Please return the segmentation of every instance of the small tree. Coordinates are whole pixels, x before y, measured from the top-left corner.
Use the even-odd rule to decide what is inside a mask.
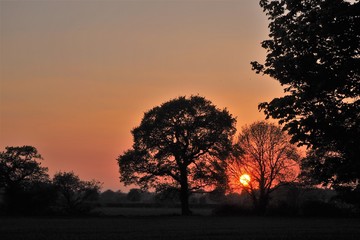
[[[76,175],[72,172],[59,172],[54,175],[53,183],[57,190],[59,195],[59,202],[60,210],[70,214],[77,213],[85,212],[91,210],[91,205],[89,205],[89,201],[97,199],[101,187],[101,183],[95,180],[89,181],[83,181]]]
[[[144,189],[153,188],[162,192],[167,187],[179,189],[183,216],[190,214],[188,199],[191,191],[213,186],[225,182],[224,162],[232,148],[232,138],[236,130],[235,125],[236,121],[226,109],[222,110],[218,109],[209,101],[202,97],[193,96],[189,98],[181,97],[169,101],[145,113],[140,125],[132,131],[134,138],[133,148],[120,155],[118,159],[120,170],[120,180],[126,184],[138,184]]]
[[[16,188],[23,188],[27,185],[32,182],[39,182],[48,180],[47,168],[41,166],[40,160],[42,160],[42,158],[35,147],[29,146],[24,146],[20,147],[5,147],[6,151],[0,153],[0,188],[2,187],[8,190]]]
[[[0,152],[0,189],[4,189],[6,210],[9,213],[33,214],[36,208],[38,213],[45,211],[45,208],[48,208],[52,201],[51,194],[51,187],[49,183],[49,177],[47,173],[48,169],[41,166],[40,160],[42,160],[42,158],[35,147],[29,146],[23,146],[19,147],[5,147],[6,151]]]
[[[277,126],[273,124],[261,121],[242,128],[237,144],[239,149],[243,152],[229,164],[228,168],[232,181],[242,185],[243,189],[250,194],[255,208],[260,214],[264,214],[266,210],[271,192],[284,183],[295,180],[298,172],[298,164],[299,156],[295,147],[289,141],[289,137]],[[250,179],[242,179],[246,173]]]

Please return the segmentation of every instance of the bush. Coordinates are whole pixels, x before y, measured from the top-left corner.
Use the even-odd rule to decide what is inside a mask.
[[[83,181],[76,175],[72,172],[59,172],[54,175],[53,184],[56,189],[57,193],[56,212],[60,214],[66,214],[73,215],[86,214],[96,207],[96,202],[99,196],[99,191],[101,187],[101,183],[95,180],[89,181]]]

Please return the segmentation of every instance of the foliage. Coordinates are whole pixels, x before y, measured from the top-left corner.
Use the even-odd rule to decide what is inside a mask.
[[[31,146],[23,146],[21,147],[6,147],[6,151],[0,153],[0,188],[4,189],[5,193],[4,197],[6,214],[31,215],[37,215],[52,214],[54,210],[59,209],[68,213],[79,212],[90,209],[86,202],[96,197],[100,188],[100,183],[93,180],[89,182],[80,180],[74,173],[56,173],[52,182],[47,173],[48,169],[41,166],[39,160],[43,160],[36,148]]]
[[[232,149],[232,136],[236,133],[235,125],[236,121],[226,109],[221,110],[216,108],[211,102],[200,96],[193,96],[189,98],[181,97],[169,101],[145,113],[140,126],[132,130],[134,138],[133,148],[127,151],[118,158],[120,170],[120,180],[126,184],[137,184],[144,189],[153,188],[160,192],[167,187],[179,189],[182,206],[182,214],[190,214],[188,200],[190,191],[225,183],[224,161]]]
[[[251,180],[246,184],[241,187],[251,195],[255,208],[262,214],[264,213],[268,204],[270,193],[285,182],[294,181],[297,176],[296,167],[298,166],[299,156],[295,147],[289,141],[288,135],[281,130],[281,128],[271,123],[262,122],[256,122],[248,126],[243,127],[237,143],[239,149],[243,151],[239,157],[233,159],[233,162],[228,167],[229,173],[235,183],[238,184],[239,178],[244,174],[250,175]]]
[[[48,181],[47,168],[40,166],[42,165],[38,161],[42,159],[36,148],[31,146],[24,146],[20,147],[5,147],[6,151],[0,153],[0,188],[2,187],[8,190],[16,188],[26,188],[27,185],[34,182],[39,182]]]
[[[122,192],[119,190],[115,192],[109,189],[100,194],[99,198],[99,202],[107,204],[110,203],[117,203],[126,202],[127,200],[127,194]]]
[[[262,47],[268,51],[265,63],[252,62],[253,69],[258,73],[266,74],[279,81],[284,88],[286,95],[258,105],[267,116],[278,120],[292,136],[292,142],[311,147],[312,151],[304,166],[306,177],[312,177],[318,183],[337,185],[348,184],[359,185],[360,173],[360,76],[359,72],[360,68],[360,2],[357,0],[353,3],[343,0],[334,0],[330,1],[320,0],[309,1],[305,0],[261,0],[260,4],[269,19],[270,39],[262,42]]]
[[[133,188],[132,190],[131,188],[127,195],[127,200],[131,201],[132,202],[139,202],[141,200],[142,196],[141,196],[143,192],[141,189],[137,189]]]
[[[4,189],[4,196],[6,211],[7,214],[31,214],[43,212],[49,209],[52,199],[52,192],[47,172],[47,168],[41,166],[39,160],[43,160],[35,147],[29,146],[23,146],[21,147],[6,147],[4,152],[0,152],[0,189]]]
[[[101,183],[94,180],[90,181],[86,181],[80,180],[80,178],[72,172],[59,172],[54,175],[53,183],[58,193],[58,206],[62,212],[70,214],[79,213],[85,212],[91,210],[92,205],[89,203],[97,199],[101,187]]]

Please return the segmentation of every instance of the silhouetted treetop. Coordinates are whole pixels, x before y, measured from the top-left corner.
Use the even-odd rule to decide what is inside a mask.
[[[12,188],[24,188],[27,184],[35,182],[48,181],[48,176],[47,171],[49,170],[45,167],[42,167],[40,161],[42,158],[35,147],[29,146],[23,146],[19,147],[6,147],[4,152],[0,152],[0,187],[4,187],[5,189]]]
[[[262,46],[268,51],[265,63],[252,62],[252,67],[256,72],[268,75],[279,81],[284,87],[285,96],[260,104],[259,109],[263,110],[267,116],[278,120],[292,136],[292,142],[296,142],[301,145],[307,145],[313,149],[312,154],[320,155],[306,164],[308,176],[312,176],[321,182],[329,182],[336,184],[359,182],[360,176],[360,72],[360,2],[351,3],[343,0],[310,0],[261,0],[260,4],[269,19],[270,39],[263,41]]]
[[[289,135],[282,131],[280,127],[274,124],[263,121],[259,121],[247,126],[243,127],[236,144],[242,151],[241,155],[233,159],[228,165],[228,172],[233,183],[240,184],[239,180],[243,174],[248,174],[251,178],[243,184],[242,189],[249,193],[253,202],[255,208],[259,214],[265,214],[266,209],[270,200],[270,194],[277,188],[287,183],[295,181],[299,173],[299,163],[300,157],[296,148],[289,140]]]
[[[49,177],[47,173],[48,169],[41,166],[41,162],[42,158],[35,147],[29,146],[17,146],[15,147],[6,147],[4,152],[0,152],[0,190],[4,189],[4,201],[0,203],[0,209],[1,213],[10,214],[30,214],[34,215],[47,213],[49,212],[54,199],[54,194]]]
[[[133,147],[118,158],[120,170],[120,180],[126,184],[131,184],[135,183],[146,189],[150,187],[160,191],[170,187],[179,189],[183,208],[183,214],[189,214],[188,201],[188,195],[191,190],[199,189],[221,183],[225,183],[224,161],[232,149],[232,138],[236,131],[235,126],[236,121],[226,109],[221,110],[217,108],[208,100],[199,96],[191,96],[190,98],[180,97],[164,103],[160,106],[154,108],[145,113],[140,125],[133,130],[134,142]]]
[[[58,206],[59,210],[70,214],[77,213],[86,212],[90,210],[92,206],[86,203],[97,198],[101,187],[101,183],[95,180],[88,181],[84,181],[79,178],[74,172],[59,172],[54,175],[53,183],[58,193]]]

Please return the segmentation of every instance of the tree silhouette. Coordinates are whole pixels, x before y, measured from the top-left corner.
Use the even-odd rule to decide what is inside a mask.
[[[359,16],[360,4],[358,0],[353,3],[343,0],[326,1],[322,0],[297,0],[279,0],[273,1],[261,0],[260,4],[269,19],[270,39],[262,42],[262,46],[268,51],[265,64],[252,61],[252,67],[258,73],[269,75],[277,80],[284,86],[285,96],[260,104],[259,108],[263,110],[267,116],[278,120],[292,136],[292,141],[313,148],[306,160],[304,174],[314,179],[318,183],[329,183],[335,185],[352,185],[354,189],[360,182],[360,87],[360,20]]]
[[[246,180],[243,184],[242,189],[249,193],[253,201],[254,206],[259,214],[264,214],[266,210],[271,192],[284,183],[295,180],[298,174],[298,166],[299,156],[295,147],[289,141],[289,136],[282,131],[281,128],[271,123],[263,121],[254,123],[249,126],[243,127],[238,139],[237,146],[241,151],[240,156],[233,158],[233,160],[228,166],[230,178],[233,183],[239,184],[240,177],[247,173],[250,177],[250,181]]]
[[[216,108],[211,102],[200,96],[193,96],[189,98],[181,97],[169,101],[145,113],[140,126],[132,130],[134,141],[133,148],[120,155],[118,159],[120,170],[120,180],[127,185],[136,183],[144,189],[153,188],[158,191],[162,191],[167,188],[175,188],[179,190],[183,216],[191,213],[188,200],[191,191],[209,187],[225,182],[224,162],[232,148],[232,138],[236,131],[235,126],[236,121],[226,109],[221,110]]]
[[[133,188],[132,190],[131,188],[127,195],[127,200],[131,201],[132,202],[137,202],[141,201],[142,197],[143,190],[142,192],[141,189],[137,189]]]
[[[39,214],[42,211],[47,211],[47,209],[54,199],[48,174],[47,173],[48,169],[41,166],[40,160],[42,160],[42,158],[35,147],[29,146],[22,146],[20,147],[6,147],[4,152],[0,152],[0,189],[4,189],[4,195],[6,211],[8,213],[34,214],[36,210]]]
[[[83,181],[76,175],[72,172],[59,172],[54,175],[53,183],[58,193],[58,204],[59,210],[65,213],[72,214],[83,213],[87,211],[91,210],[91,204],[88,205],[89,201],[96,199],[98,197],[101,186],[100,182],[94,180],[90,181]]]
[[[41,166],[40,160],[42,160],[42,158],[35,147],[29,146],[23,146],[21,147],[5,147],[6,151],[0,153],[0,187],[7,189],[23,187],[32,182],[44,181],[48,180],[47,168]]]

